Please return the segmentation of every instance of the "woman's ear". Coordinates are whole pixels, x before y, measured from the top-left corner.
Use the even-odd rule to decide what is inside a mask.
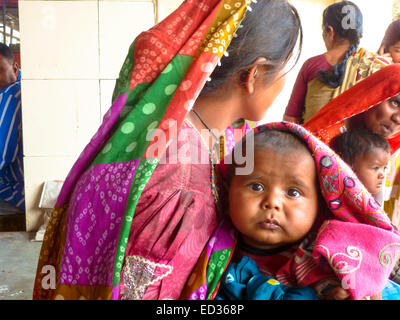
[[[328,25],[330,26],[327,26],[326,30],[327,34],[327,37],[331,44],[335,43],[336,33],[332,26]]]
[[[262,65],[265,65],[267,61],[264,57],[260,57],[245,71],[243,71],[239,80],[242,86],[249,94],[253,94],[255,90],[255,85],[258,78],[260,78]]]

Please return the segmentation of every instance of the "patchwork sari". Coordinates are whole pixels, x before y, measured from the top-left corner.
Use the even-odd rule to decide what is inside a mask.
[[[385,67],[359,82],[349,89],[332,100],[309,120],[304,125],[305,128],[313,133],[328,145],[332,139],[345,130],[345,120],[365,111],[383,102],[400,94],[400,65],[396,64],[392,64]],[[400,209],[399,205],[400,189],[400,133],[396,133],[387,139],[390,143],[392,154],[384,191],[384,207],[385,211],[389,216],[396,227],[400,227]]]
[[[325,209],[320,208],[319,216],[324,219],[310,245],[311,252],[303,250],[302,245],[288,258],[288,263],[276,271],[275,278],[283,283],[284,279],[295,279],[289,284],[293,286],[310,285],[334,274],[350,294],[351,299],[359,299],[379,293],[384,289],[391,272],[400,252],[400,235],[392,226],[387,216],[381,209],[374,199],[360,182],[349,166],[340,159],[331,149],[302,127],[291,123],[282,122],[267,124],[267,128],[287,131],[295,135],[305,142],[313,156],[315,161],[320,189],[326,205]],[[215,298],[220,285],[221,278],[234,253],[237,241],[238,234],[228,219],[224,219],[217,228],[197,264],[181,298],[200,300]],[[305,278],[309,278],[307,283],[302,282]]]
[[[192,107],[208,78],[227,49],[252,0],[186,0],[177,10],[153,28],[140,34],[131,45],[115,87],[112,106],[105,115],[101,126],[78,158],[65,181],[45,233],[38,264],[33,299],[177,299],[189,274],[217,224],[216,205],[218,201],[215,184],[214,167],[215,159],[197,131],[185,117]],[[175,163],[171,160],[182,147],[206,156],[206,161],[195,163]],[[55,280],[48,277],[51,270],[55,271]],[[226,140],[228,149],[232,147],[232,140]],[[181,136],[184,131],[187,138]]]

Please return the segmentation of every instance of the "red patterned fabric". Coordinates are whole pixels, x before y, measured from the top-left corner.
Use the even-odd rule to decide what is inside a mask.
[[[385,67],[358,83],[332,100],[308,121],[302,125],[328,145],[333,138],[340,133],[340,129],[344,124],[344,120],[367,110],[399,94],[400,94],[400,64],[393,64]],[[400,132],[388,138],[393,153],[400,147]]]

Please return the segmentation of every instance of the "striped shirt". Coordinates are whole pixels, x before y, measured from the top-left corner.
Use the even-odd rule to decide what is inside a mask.
[[[22,137],[21,95],[21,84],[20,86],[21,71],[17,81],[4,88],[0,92],[0,198],[22,210],[25,210],[24,187],[23,160]]]

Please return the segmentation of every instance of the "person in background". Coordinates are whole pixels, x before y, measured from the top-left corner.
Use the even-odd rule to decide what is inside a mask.
[[[387,60],[358,47],[363,34],[363,16],[359,8],[352,1],[341,1],[328,6],[323,13],[322,35],[327,51],[323,54],[308,59],[303,65],[298,75],[288,104],[286,108],[283,120],[298,123],[306,122],[320,109],[332,99],[362,79],[391,62]]]
[[[21,86],[20,82],[21,74],[18,64],[14,59],[13,53],[7,45],[0,43],[0,142],[0,207],[7,211],[25,211],[24,182],[23,159],[22,134],[21,97]]]
[[[388,27],[386,31],[380,48],[378,54],[392,58],[393,63],[400,63],[400,18],[391,23]]]
[[[382,136],[363,128],[357,128],[345,132],[336,137],[331,143],[331,147],[353,170],[362,183],[380,205],[382,205],[382,192],[384,184],[385,176],[388,166],[391,154],[390,146],[387,140]]]

